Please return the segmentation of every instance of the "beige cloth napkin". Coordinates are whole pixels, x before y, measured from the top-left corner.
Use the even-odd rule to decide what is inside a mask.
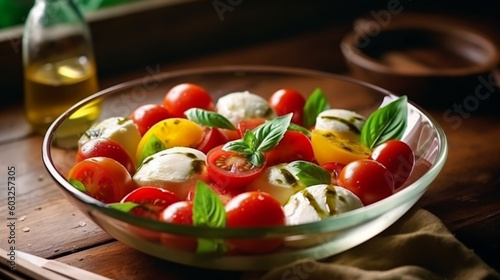
[[[438,218],[425,210],[416,208],[411,210],[385,231],[368,241],[350,250],[321,261],[305,259],[274,269],[259,276],[260,280],[282,280],[351,279],[363,280],[384,279],[427,280],[442,279],[487,280],[500,279],[500,274],[487,265],[471,250],[466,247],[453,236]]]

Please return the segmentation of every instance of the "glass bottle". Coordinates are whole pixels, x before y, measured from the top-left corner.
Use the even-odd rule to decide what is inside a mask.
[[[43,134],[54,120],[73,105],[84,98],[98,91],[98,85],[95,62],[89,28],[78,6],[71,0],[36,0],[26,20],[23,38],[24,97],[26,117],[36,132]],[[70,117],[70,121],[66,126],[70,129],[82,129],[96,119],[100,112],[99,102],[96,101],[79,110]]]

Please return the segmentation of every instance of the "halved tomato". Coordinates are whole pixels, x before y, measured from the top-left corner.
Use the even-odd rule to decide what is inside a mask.
[[[316,160],[320,165],[329,162],[336,162],[346,164],[355,160],[367,158],[371,155],[371,150],[355,138],[353,134],[314,129],[312,132],[311,140]]]
[[[108,138],[95,138],[89,140],[82,145],[78,150],[76,157],[76,161],[79,162],[85,159],[96,157],[106,157],[111,158],[117,161],[123,165],[127,169],[130,174],[134,174],[135,170],[135,165],[132,159],[122,146],[115,141]]]
[[[222,145],[212,149],[207,155],[207,170],[210,177],[215,183],[224,188],[240,188],[248,184],[258,177],[266,165],[265,161],[261,166],[255,166],[246,159],[243,154],[222,150]]]
[[[194,122],[187,119],[179,118],[172,118],[164,120],[157,123],[148,130],[141,139],[137,148],[137,158],[139,163],[148,156],[165,149],[178,146],[185,147],[196,147],[201,141],[203,137],[203,131],[201,127]]]
[[[83,185],[87,194],[103,202],[108,203],[118,202],[129,193],[134,190],[136,186],[130,174],[123,165],[113,159],[105,157],[93,157],[79,162],[73,166],[68,175],[68,181],[76,180]]]

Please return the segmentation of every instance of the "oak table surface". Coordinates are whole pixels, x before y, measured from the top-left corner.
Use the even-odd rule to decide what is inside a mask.
[[[46,171],[41,160],[41,150],[42,136],[33,134],[25,121],[21,104],[0,109],[0,178],[1,182],[0,215],[5,224],[7,216],[6,180],[9,167],[15,167],[16,191],[16,248],[42,257],[54,259],[115,279],[195,279],[201,275],[205,279],[234,279],[241,276],[241,272],[227,272],[193,268],[160,260],[135,250],[113,239],[68,202]],[[481,114],[479,109],[464,116],[457,123],[445,118],[443,109],[428,110],[445,130],[449,145],[449,155],[445,167],[416,206],[421,207],[438,216],[456,237],[496,270],[500,270],[500,165],[500,114]],[[262,64],[300,67],[332,72],[346,73],[337,46],[340,35],[333,27],[287,38],[168,64],[148,65],[154,69],[164,71],[203,66],[238,64]],[[130,79],[145,77],[148,73],[144,68],[111,77],[102,78],[100,85],[104,88]],[[0,231],[0,246],[7,249],[8,226],[1,226]]]

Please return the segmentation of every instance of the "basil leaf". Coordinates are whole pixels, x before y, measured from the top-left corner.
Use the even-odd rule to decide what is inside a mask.
[[[386,105],[378,109],[369,116],[362,129],[360,139],[362,143],[371,149],[391,139],[400,139],[404,133],[407,125],[407,96],[402,96]]]
[[[138,163],[142,163],[142,162],[145,158],[158,152],[166,149],[167,148],[163,141],[158,138],[155,134],[152,134],[146,142],[140,154]]]
[[[139,205],[139,204],[132,202],[124,202],[122,203],[111,203],[106,206],[108,206],[113,209],[118,210],[122,212],[128,213],[129,212],[134,208]]]
[[[83,183],[78,180],[74,178],[70,178],[68,181],[70,184],[78,190],[85,193],[86,191],[86,189]]]
[[[215,193],[208,185],[201,181],[197,181],[193,202],[193,225],[198,226],[216,227],[218,228],[225,227],[226,219],[226,214],[224,206],[219,198]]]
[[[315,126],[317,116],[322,112],[330,108],[328,101],[325,96],[321,88],[316,88],[311,95],[307,99],[303,109],[303,121],[304,127],[309,128]]]
[[[265,160],[263,153],[272,149],[280,142],[286,132],[292,117],[292,113],[279,117],[278,117],[259,126],[252,131],[248,130],[245,133],[244,138],[228,142],[221,148],[226,151],[232,151],[242,153],[249,162],[256,166],[261,166]]]
[[[259,126],[253,130],[256,138],[256,151],[266,152],[274,148],[281,140],[286,132],[291,120],[293,114],[292,113],[276,118]]]
[[[241,140],[236,140],[228,142],[222,147],[222,150],[243,153],[249,149],[250,149],[250,146],[245,142]]]
[[[218,240],[202,238],[198,238],[197,241],[197,253],[207,253],[224,252],[226,248],[225,242],[222,240]]]
[[[331,176],[329,172],[325,169],[320,166],[310,162],[304,161],[295,161],[288,164],[294,174],[304,185],[309,186],[320,184],[331,184]]]
[[[247,156],[246,157],[248,161],[252,164],[256,166],[260,166],[265,161],[265,157],[263,153],[259,151],[257,151],[252,153]]]
[[[254,149],[252,148],[256,146],[257,139],[256,136],[251,130],[247,130],[244,135],[243,137],[243,141],[247,144],[250,149]]]
[[[299,132],[310,138],[311,138],[311,131],[304,127],[293,123],[290,123],[288,130],[293,131]]]
[[[230,121],[222,115],[215,112],[205,110],[197,108],[192,108],[185,111],[185,114],[188,119],[203,126],[208,127],[218,128],[225,129],[234,130],[236,129]]]

